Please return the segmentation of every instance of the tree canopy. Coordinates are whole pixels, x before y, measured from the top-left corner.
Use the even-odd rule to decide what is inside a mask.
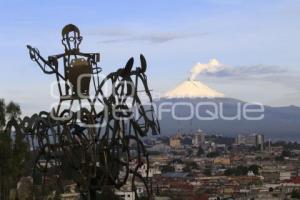
[[[5,119],[11,120],[15,120],[21,113],[20,107],[17,103],[11,102],[5,107],[5,101],[2,99],[0,99],[0,199],[8,199],[8,194],[11,189],[16,188],[17,182],[19,181],[20,177],[24,175],[26,168],[25,166],[29,156],[28,149],[28,144],[23,140],[13,136],[16,131],[12,129],[13,130],[5,130],[4,128],[6,125],[7,120]]]

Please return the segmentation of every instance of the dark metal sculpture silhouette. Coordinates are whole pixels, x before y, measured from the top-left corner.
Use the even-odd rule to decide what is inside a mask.
[[[124,68],[119,69],[100,80],[99,75],[101,68],[97,66],[101,56],[96,53],[80,53],[79,46],[82,40],[79,29],[71,24],[64,27],[62,31],[62,42],[65,48],[65,53],[51,56],[46,59],[42,57],[37,49],[28,45],[30,56],[40,67],[45,74],[55,74],[57,80],[60,97],[58,106],[50,112],[41,112],[30,117],[26,117],[18,122],[10,123],[6,130],[11,132],[13,126],[20,138],[28,142],[35,156],[33,171],[33,177],[37,177],[42,173],[42,184],[46,186],[48,179],[54,179],[57,183],[57,193],[62,192],[63,182],[67,180],[73,180],[77,185],[77,189],[84,199],[96,199],[97,193],[101,193],[105,187],[111,187],[114,191],[121,190],[126,184],[134,192],[137,199],[144,196],[151,200],[152,196],[148,183],[148,175],[143,177],[141,172],[142,166],[146,166],[146,174],[148,174],[149,166],[148,155],[141,139],[149,133],[155,134],[159,133],[159,124],[155,118],[151,95],[147,83],[147,78],[145,74],[147,66],[144,56],[140,55],[140,67],[133,69],[134,59],[130,58]],[[72,109],[72,103],[77,100],[80,106],[77,110]],[[61,104],[68,100],[70,106],[66,109],[62,109]],[[145,192],[141,195],[136,188],[143,187]],[[94,96],[90,92],[90,85],[94,87]],[[87,100],[88,104],[83,104],[83,100]],[[147,104],[143,103],[146,96]],[[62,66],[59,65],[62,60]]]
[[[64,100],[65,101],[71,101],[69,106],[72,106],[74,100],[80,101],[83,99],[89,99],[90,83],[91,78],[93,79],[93,83],[96,91],[99,84],[99,79],[98,75],[101,70],[102,69],[96,65],[100,60],[100,53],[84,53],[80,52],[79,46],[82,40],[79,29],[73,24],[69,24],[64,27],[62,31],[62,44],[64,45],[65,51],[63,54],[59,54],[51,56],[49,56],[47,60],[40,55],[38,49],[33,48],[29,45],[26,46],[29,50],[31,59],[37,63],[45,74],[55,74],[56,76],[60,97],[60,101],[56,110],[56,114],[59,115],[60,108]],[[62,66],[58,66],[60,61]]]

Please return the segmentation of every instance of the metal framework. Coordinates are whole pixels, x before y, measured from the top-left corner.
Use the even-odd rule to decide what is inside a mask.
[[[65,48],[65,53],[51,56],[46,59],[41,56],[38,49],[28,46],[30,58],[38,64],[45,74],[55,74],[60,98],[58,105],[49,112],[44,111],[18,121],[11,121],[7,127],[7,132],[13,132],[13,127],[19,139],[26,140],[30,145],[34,160],[32,173],[35,181],[36,177],[42,177],[41,184],[46,186],[49,179],[55,179],[58,193],[63,191],[64,181],[71,180],[77,184],[77,188],[83,199],[96,199],[97,193],[101,193],[106,186],[119,191],[128,184],[138,200],[141,196],[151,199],[152,195],[148,177],[149,165],[148,155],[141,138],[149,133],[156,134],[160,133],[159,123],[155,118],[150,91],[148,87],[146,74],[147,64],[144,56],[140,54],[140,66],[133,69],[134,59],[130,58],[125,66],[101,79],[100,74],[101,68],[96,65],[100,60],[100,53],[83,53],[78,49],[82,39],[79,29],[75,25],[69,24],[62,29],[62,43]],[[145,193],[141,194],[137,190],[138,186],[144,188]],[[142,176],[142,168],[146,169],[146,176]],[[74,109],[74,101],[80,106]],[[90,89],[91,84],[94,90],[93,95]],[[67,108],[63,108],[62,104],[68,104]]]

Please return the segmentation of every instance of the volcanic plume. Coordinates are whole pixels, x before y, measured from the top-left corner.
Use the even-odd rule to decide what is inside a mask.
[[[196,65],[191,69],[189,79],[181,83],[174,88],[164,94],[164,97],[167,98],[211,98],[224,97],[224,94],[220,93],[209,87],[197,80],[195,80],[198,75],[205,72],[213,73],[221,69],[223,67],[222,66],[216,59],[212,59],[208,64],[203,64],[199,63]]]

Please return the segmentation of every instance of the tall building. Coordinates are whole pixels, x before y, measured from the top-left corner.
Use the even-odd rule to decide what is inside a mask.
[[[247,135],[243,135],[239,134],[236,138],[236,144],[241,145],[243,144],[249,146],[259,146],[261,149],[262,151],[264,148],[264,136],[265,135],[261,134],[253,133],[255,134]]]
[[[194,135],[192,141],[193,146],[199,147],[200,146],[205,143],[205,135],[202,131],[202,130],[199,129]]]
[[[256,146],[259,146],[262,152],[264,149],[264,135],[260,134],[256,134]]]

